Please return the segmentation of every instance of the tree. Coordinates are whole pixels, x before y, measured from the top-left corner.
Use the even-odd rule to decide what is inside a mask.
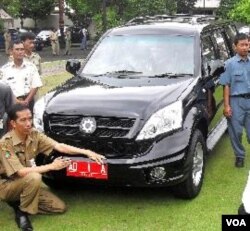
[[[0,7],[0,8],[4,9],[7,13],[13,16],[17,15],[19,11],[20,7],[20,0],[11,0],[13,1],[7,0],[1,0]]]
[[[22,4],[20,6],[19,11],[17,16],[21,18],[21,20],[25,18],[32,18],[35,22],[35,27],[37,27],[37,20],[46,18],[46,16],[52,14],[50,13],[54,10],[55,4],[55,0],[35,0],[37,1],[31,0],[22,0]],[[22,27],[22,23],[21,21],[21,25]]]
[[[74,25],[77,26],[81,26],[88,27],[91,21],[91,18],[95,16],[97,14],[101,13],[102,7],[102,0],[90,0],[92,1],[86,0],[80,0],[82,1],[76,0],[66,0],[66,2],[68,6],[68,8],[66,8],[66,13],[73,22]],[[71,9],[72,11],[69,10]]]
[[[177,4],[176,0],[167,0],[165,1],[166,3],[166,9],[168,14],[171,15],[175,14],[177,10]]]
[[[229,13],[235,6],[239,1],[240,0],[221,0],[219,7],[216,11],[216,15],[223,19],[229,19]]]
[[[2,33],[4,29],[4,23],[2,19],[0,19],[0,33]]]
[[[243,22],[247,24],[250,24],[250,7],[249,0],[242,0],[236,4],[234,9],[232,9],[229,13],[229,17],[234,20],[237,21]]]
[[[191,13],[194,8],[195,4],[198,1],[196,0],[178,0],[176,1],[177,3],[177,12],[180,13]]]
[[[134,17],[146,15],[165,14],[174,14],[176,11],[176,0],[118,0],[80,0],[65,0],[70,8],[73,9],[74,13],[67,11],[67,15],[71,18],[75,25],[83,25],[87,27],[93,18],[97,26],[99,33],[104,31],[108,28],[116,26],[129,20]],[[186,6],[190,6],[189,2]],[[193,0],[191,1],[197,1]]]
[[[164,0],[153,0],[155,1],[149,0],[128,0],[128,2],[125,15],[125,20],[126,20],[139,16],[161,14],[167,14],[166,3],[168,1]]]

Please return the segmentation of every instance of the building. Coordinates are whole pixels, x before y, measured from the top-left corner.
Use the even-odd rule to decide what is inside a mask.
[[[219,7],[220,3],[221,0],[197,0],[196,5],[195,3],[195,8],[194,13],[199,14],[215,14],[216,9]]]
[[[4,28],[8,28],[13,27],[14,21],[12,17],[2,9],[0,9],[0,19],[2,19],[4,23]]]

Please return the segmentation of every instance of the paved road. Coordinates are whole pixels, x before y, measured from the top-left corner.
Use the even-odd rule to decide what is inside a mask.
[[[51,47],[46,47],[41,51],[38,52],[40,55],[42,59],[42,62],[47,62],[59,60],[66,60],[72,58],[80,59],[84,59],[86,57],[90,50],[90,48],[84,51],[80,49],[80,44],[74,44],[74,46],[72,48],[72,55],[62,55],[64,54],[64,50],[62,48],[61,53],[59,56],[53,56],[52,54]],[[8,59],[8,57],[5,53],[1,48],[0,53],[0,67],[6,63]]]

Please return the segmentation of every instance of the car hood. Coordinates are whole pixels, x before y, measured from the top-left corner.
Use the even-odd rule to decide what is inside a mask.
[[[183,78],[175,79],[174,83],[172,82],[163,86],[137,86],[115,87],[94,82],[90,82],[85,79],[75,81],[74,78],[57,89],[49,101],[46,106],[46,112],[49,114],[58,114],[77,115],[75,114],[98,116],[110,116],[129,117],[138,118],[136,117],[144,118],[148,117],[153,112],[179,99],[183,93],[194,80],[193,78]]]

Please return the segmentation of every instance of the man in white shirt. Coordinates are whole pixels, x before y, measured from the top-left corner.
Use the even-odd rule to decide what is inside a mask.
[[[16,102],[25,105],[29,106],[30,110],[33,111],[34,101],[34,96],[36,95],[38,88],[42,86],[42,82],[39,74],[37,69],[35,65],[28,61],[24,60],[25,53],[23,44],[21,40],[17,40],[10,44],[10,52],[13,57],[13,61],[9,62],[3,66],[0,70],[0,79],[5,83],[10,86],[16,99]]]

